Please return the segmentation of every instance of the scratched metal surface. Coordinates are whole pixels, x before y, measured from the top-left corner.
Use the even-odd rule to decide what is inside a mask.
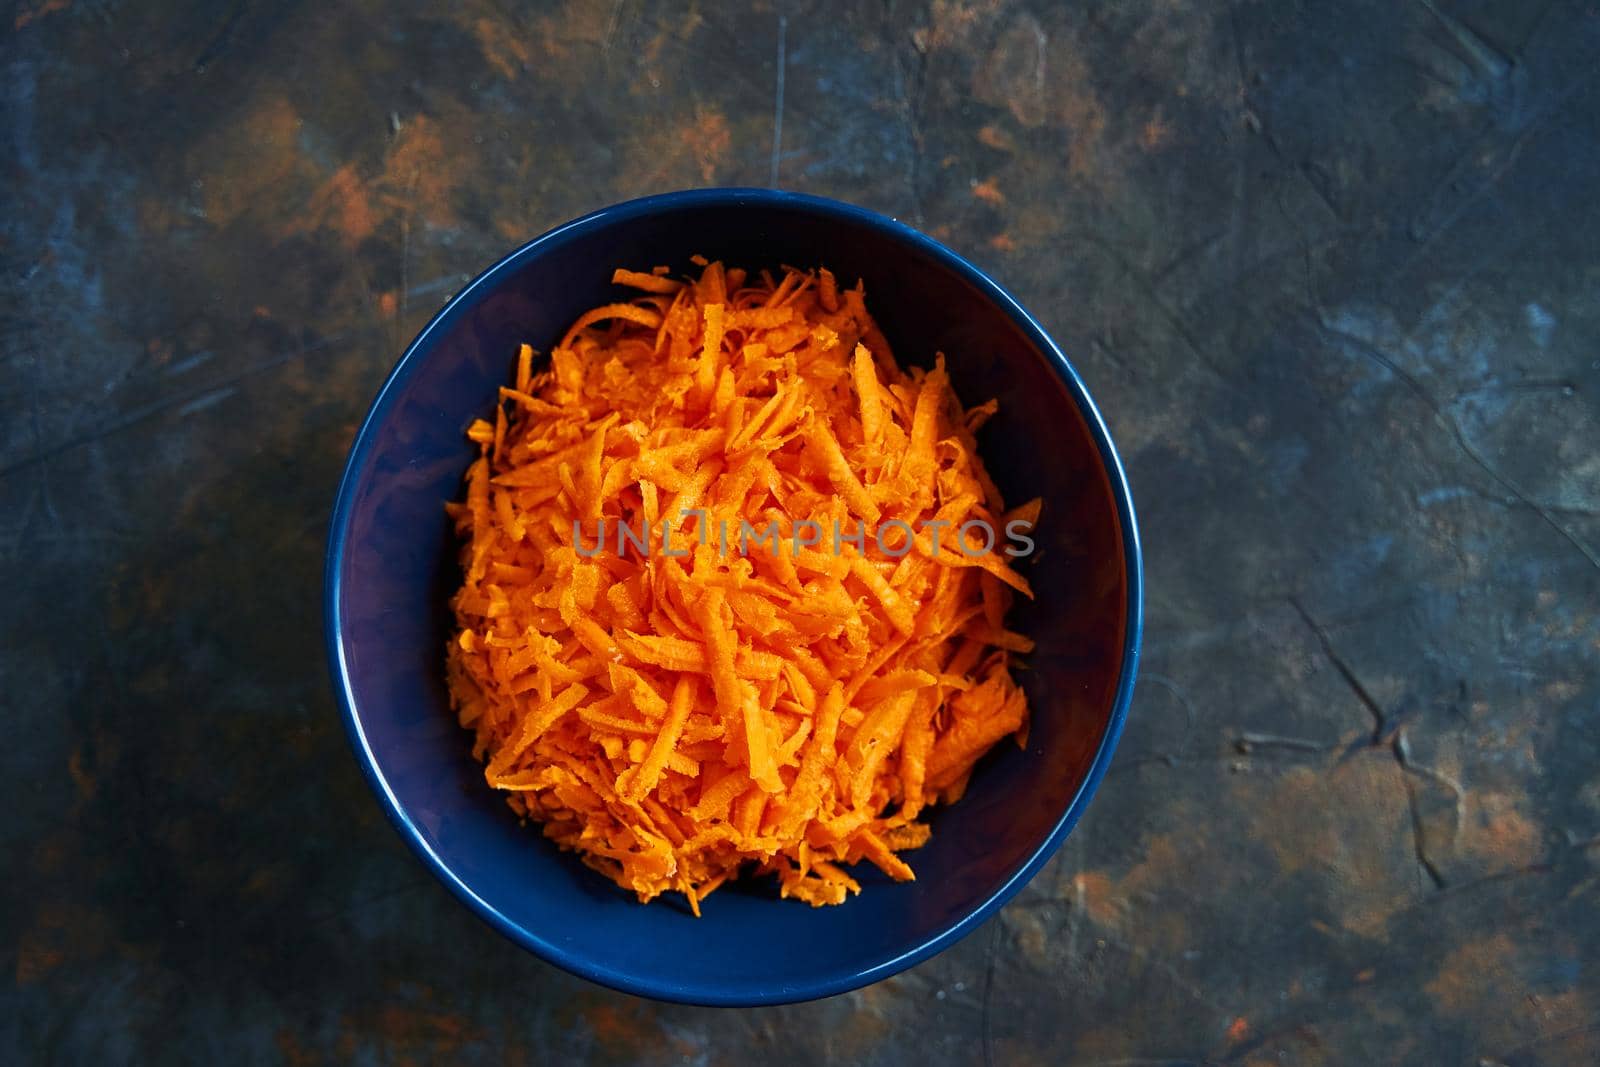
[[[866,1063],[1593,1063],[1600,1059],[1600,289],[1600,15],[1583,3],[960,3],[858,5],[467,4],[447,15],[410,3],[179,4],[25,0],[6,14],[0,409],[0,659],[5,1061],[748,1063],[751,1058]],[[381,818],[346,751],[323,672],[318,594],[326,514],[347,442],[399,348],[463,278],[549,225],[627,196],[704,183],[776,184],[845,198],[911,220],[1012,284],[1075,356],[1124,448],[1148,538],[1150,617],[1144,679],[1113,774],[1064,851],[1001,916],[955,949],[901,977],[828,1002],[742,1013],[632,1001],[571,979],[500,941],[422,873]]]

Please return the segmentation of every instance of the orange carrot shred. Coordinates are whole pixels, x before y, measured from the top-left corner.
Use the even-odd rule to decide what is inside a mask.
[[[612,280],[614,284],[619,284],[649,292],[661,294],[672,294],[682,287],[683,283],[651,272],[640,272],[622,269],[616,269],[613,274]]]
[[[625,799],[641,800],[654,789],[670,757],[694,704],[696,693],[695,678],[684,673],[677,678],[667,719],[656,736],[647,756],[640,766],[632,771],[628,785],[621,792]]]

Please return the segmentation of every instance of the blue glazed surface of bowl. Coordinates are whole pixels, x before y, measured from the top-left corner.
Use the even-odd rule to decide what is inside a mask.
[[[790,193],[726,188],[675,193],[619,204],[553,230],[506,257],[459,293],[414,340],[383,387],[354,443],[333,511],[325,580],[325,624],[337,698],[358,760],[391,820],[419,857],[460,899],[506,936],[558,966],[618,990],[673,1001],[717,1005],[779,1004],[839,993],[887,977],[948,947],[991,915],[1038,871],[1070,832],[1107,768],[1131,699],[1142,625],[1142,565],[1133,508],[1122,466],[1098,411],[1073,367],[1034,319],[1004,290],[957,254],[893,220],[838,202]],[[1010,623],[1039,643],[1019,678],[1028,692],[1033,721],[1025,751],[1006,741],[979,766],[962,801],[931,812],[932,840],[909,857],[918,880],[896,885],[864,863],[856,870],[863,892],[840,906],[818,909],[781,899],[763,882],[736,883],[709,897],[701,920],[665,897],[646,907],[523,824],[487,785],[447,704],[442,662],[451,624],[447,600],[460,576],[443,504],[460,496],[462,474],[475,453],[463,433],[472,419],[490,413],[496,388],[508,381],[519,342],[545,351],[580,312],[621,294],[609,281],[613,268],[690,270],[694,252],[744,267],[827,266],[845,283],[864,279],[869,306],[902,363],[928,364],[942,350],[956,391],[967,406],[998,396],[1001,413],[979,434],[985,462],[1009,503],[1045,498],[1035,556],[1024,568],[1038,599],[1019,603]]]

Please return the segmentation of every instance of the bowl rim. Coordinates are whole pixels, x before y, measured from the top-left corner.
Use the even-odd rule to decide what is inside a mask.
[[[1077,371],[1048,333],[1011,293],[962,255],[898,220],[852,204],[814,195],[768,189],[732,187],[668,192],[617,203],[548,230],[498,260],[458,291],[410,342],[376,395],[353,441],[337,490],[326,550],[323,597],[325,639],[335,693],[350,744],[366,778],[396,830],[421,861],[461,902],[512,942],[568,972],[620,992],[683,1004],[738,1007],[796,1003],[842,993],[877,982],[930,958],[970,934],[1018,893],[1056,852],[1080,818],[1105,775],[1126,722],[1136,677],[1143,632],[1143,559],[1137,523],[1125,469],[1100,412]],[[431,848],[389,784],[366,737],[346,663],[341,605],[342,575],[356,484],[366,468],[376,435],[433,337],[504,276],[527,260],[593,230],[664,211],[709,207],[778,207],[873,229],[938,261],[975,287],[1016,323],[1068,389],[1094,441],[1115,502],[1128,580],[1123,653],[1108,722],[1086,776],[1051,828],[1020,866],[959,920],[931,932],[906,951],[865,968],[824,975],[801,983],[726,986],[686,985],[602,967],[508,918],[477,893]]]

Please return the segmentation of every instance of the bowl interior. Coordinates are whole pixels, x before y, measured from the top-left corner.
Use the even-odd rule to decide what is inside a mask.
[[[963,934],[1024,880],[1064,834],[1095,759],[1120,726],[1117,693],[1129,640],[1129,550],[1103,453],[1078,398],[1053,359],[965,268],[907,232],[860,212],[803,197],[707,195],[619,207],[553,233],[506,260],[465,292],[420,337],[383,393],[357,442],[333,526],[329,600],[333,649],[359,752],[402,830],[448,883],[501,929],[549,959],[597,981],[647,995],[707,1003],[770,1003],[836,992],[893,973]],[[613,267],[689,269],[693,252],[747,267],[827,265],[846,284],[864,278],[869,305],[902,363],[928,364],[942,350],[956,391],[967,405],[998,396],[1001,413],[979,434],[984,460],[1011,505],[1040,494],[1046,502],[1033,561],[1022,566],[1038,597],[1017,607],[1013,625],[1038,640],[1022,678],[1033,710],[1027,751],[1005,742],[981,764],[963,801],[932,813],[932,841],[909,857],[918,881],[895,885],[864,863],[856,871],[864,891],[843,906],[814,910],[756,885],[726,887],[708,900],[702,920],[665,898],[646,908],[523,825],[488,786],[448,708],[441,667],[450,623],[446,599],[460,575],[442,505],[458,496],[473,451],[462,434],[469,421],[490,412],[496,387],[508,380],[518,342],[545,350],[579,312],[618,296],[608,280]]]

